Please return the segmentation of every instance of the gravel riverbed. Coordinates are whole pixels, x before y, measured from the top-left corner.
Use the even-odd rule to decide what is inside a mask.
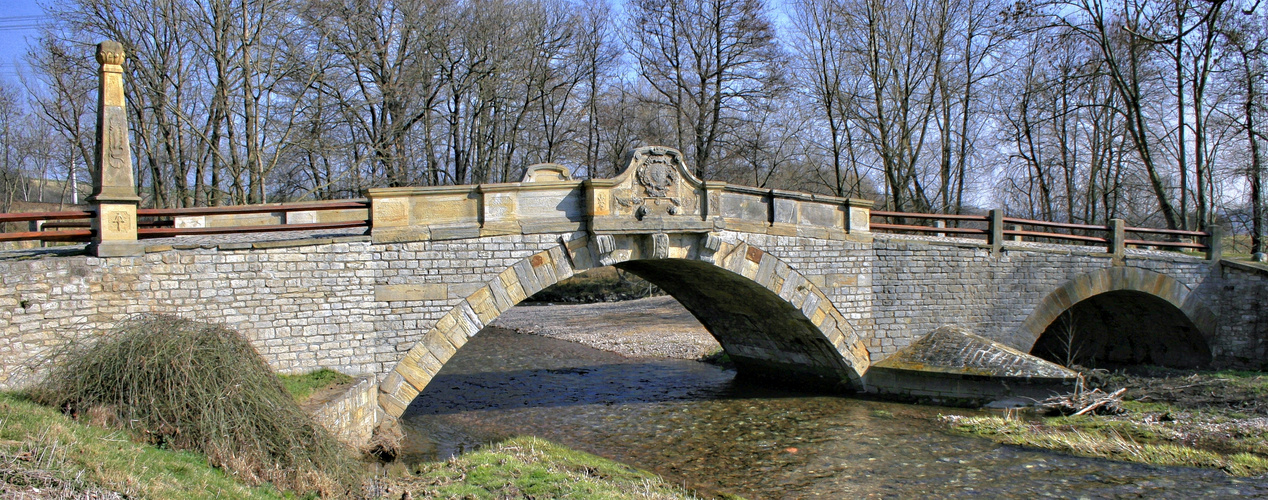
[[[697,359],[718,350],[720,346],[692,314],[670,296],[662,296],[627,301],[584,304],[522,304],[507,311],[493,322],[492,326],[574,342],[631,357],[656,357],[686,359]]]

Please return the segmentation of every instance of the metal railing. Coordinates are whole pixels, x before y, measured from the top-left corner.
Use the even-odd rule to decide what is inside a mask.
[[[89,241],[94,234],[89,225],[85,225],[86,229],[76,227],[71,229],[52,231],[41,231],[42,222],[51,221],[81,220],[94,218],[97,214],[92,210],[73,210],[71,211],[45,212],[33,212],[0,214],[0,225],[11,223],[24,222],[33,223],[33,230],[0,233],[0,242],[27,241],[72,242],[82,242]]]
[[[145,217],[158,218],[199,217],[225,215],[249,215],[254,214],[366,209],[367,213],[366,218],[350,221],[306,223],[292,223],[240,226],[202,227],[156,227],[137,227],[138,239],[182,236],[293,231],[342,229],[370,226],[369,204],[368,200],[342,200],[344,201],[297,203],[270,205],[253,205],[164,209],[137,209],[138,218]]]
[[[344,229],[370,226],[369,202],[363,199],[320,202],[165,209],[137,209],[137,239],[201,235]],[[0,214],[0,224],[23,222],[34,223],[29,231],[0,232],[0,242],[30,241],[49,242],[88,242],[94,235],[91,220],[96,217],[96,211],[86,210]],[[260,214],[287,214],[295,212],[345,210],[361,210],[368,210],[365,216],[346,221],[303,223],[287,223],[284,216],[280,224],[263,224],[239,226],[229,225],[210,227],[177,227],[176,219],[186,217],[206,217]]]
[[[1126,226],[1122,220],[1115,219],[1108,225],[1065,223],[1002,216],[1003,210],[994,210],[988,215],[938,214],[872,210],[871,217],[897,222],[874,222],[869,225],[873,230],[887,232],[983,237],[996,249],[1007,241],[1021,241],[1025,238],[1041,242],[1069,243],[1090,246],[1104,246],[1109,254],[1122,255],[1127,246],[1202,251],[1210,258],[1219,258],[1219,230],[1210,232],[1136,227]],[[953,228],[948,222],[956,224]]]

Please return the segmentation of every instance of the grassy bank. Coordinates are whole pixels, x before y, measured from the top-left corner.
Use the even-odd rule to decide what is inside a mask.
[[[354,377],[329,369],[322,369],[310,373],[278,376],[283,386],[292,396],[297,403],[305,403],[312,397],[318,394],[345,389],[355,381]]]
[[[685,498],[685,492],[667,486],[655,476],[616,463],[531,438],[515,440],[445,462],[423,466],[418,474],[377,478],[368,464],[358,463],[351,449],[337,442],[302,410],[297,402],[335,392],[353,380],[329,369],[298,376],[277,377],[244,337],[223,327],[156,315],[130,321],[85,343],[67,345],[47,379],[27,394],[0,393],[0,498],[176,498],[400,498],[404,489],[419,497],[524,498]]]
[[[672,499],[694,498],[686,490],[667,484],[657,476],[600,457],[577,451],[533,437],[519,437],[439,463],[422,464],[412,476],[402,480],[402,486],[410,491],[415,498],[455,498],[488,499],[515,498]]]
[[[81,498],[96,496],[102,498],[134,497],[159,499],[220,498],[286,498],[283,494],[269,487],[249,487],[237,481],[222,470],[209,465],[205,456],[199,453],[169,450],[134,442],[126,432],[82,424],[52,408],[40,405],[21,395],[0,392],[0,497]]]
[[[1259,372],[1220,371],[1196,373],[1145,367],[1133,373],[1120,373],[1105,377],[1097,383],[1104,387],[1122,387],[1127,389],[1121,415],[1052,416],[1022,415],[1015,418],[995,417],[942,417],[954,431],[987,438],[1003,443],[1044,449],[1077,455],[1152,464],[1217,468],[1237,476],[1250,476],[1268,473],[1268,405],[1262,399],[1268,392],[1268,377]]]
[[[118,498],[187,499],[220,498],[268,499],[297,498],[296,494],[277,490],[269,486],[250,487],[208,463],[206,456],[196,452],[172,450],[135,442],[127,433],[86,423],[92,418],[74,419],[52,408],[41,405],[20,394],[0,393],[0,498],[31,496],[42,498]],[[423,464],[407,475],[380,479],[377,483],[383,498],[400,498],[403,491],[409,491],[414,498],[634,498],[673,499],[694,498],[686,490],[669,485],[657,476],[618,463],[532,437],[517,438],[443,462]]]

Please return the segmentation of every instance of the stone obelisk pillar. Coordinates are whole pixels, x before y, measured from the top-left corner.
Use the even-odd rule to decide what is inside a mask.
[[[93,175],[94,192],[88,200],[95,208],[97,216],[93,220],[94,235],[89,251],[100,257],[138,255],[143,253],[143,248],[137,240],[137,207],[140,201],[136,191],[130,149],[122,76],[122,67],[125,57],[123,46],[119,42],[108,41],[98,44],[96,58],[100,66],[95,163]]]

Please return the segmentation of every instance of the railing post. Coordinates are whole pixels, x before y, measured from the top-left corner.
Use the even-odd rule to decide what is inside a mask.
[[[1213,224],[1208,228],[1208,234],[1206,244],[1207,248],[1206,257],[1208,261],[1217,262],[1222,259],[1222,250],[1223,230],[1219,225]]]
[[[29,221],[28,230],[31,232],[41,232],[43,229],[43,225],[48,221],[42,220]],[[47,242],[41,239],[37,241],[41,249],[47,246]]]
[[[122,80],[122,65],[125,59],[123,47],[119,42],[107,41],[97,45],[96,61],[100,64],[95,157],[95,168],[93,173],[94,191],[88,201],[95,207],[96,215],[92,222],[94,233],[89,251],[100,257],[138,255],[143,253],[143,248],[137,240],[137,209],[140,199],[136,193]]]
[[[1108,226],[1107,245],[1107,252],[1116,260],[1122,259],[1125,255],[1125,221],[1122,219],[1111,219]]]
[[[1001,252],[1004,239],[1003,235],[1004,225],[1003,219],[1005,213],[1003,209],[994,209],[990,211],[989,226],[989,235],[988,242],[990,245],[992,254],[997,255]]]
[[[1020,235],[1013,235],[1012,241],[1017,242],[1022,242],[1024,238]],[[1024,228],[1020,225],[1013,225],[1010,230],[1016,231],[1020,231]]]
[[[943,220],[934,221],[934,228],[945,228],[947,223]],[[946,233],[935,233],[935,236],[940,238],[945,237]]]

